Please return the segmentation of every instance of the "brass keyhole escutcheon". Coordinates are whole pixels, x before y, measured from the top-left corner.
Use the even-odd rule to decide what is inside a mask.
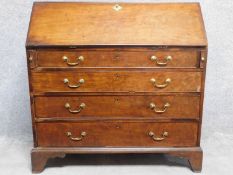
[[[120,55],[118,54],[116,54],[113,58],[114,61],[119,61],[120,59]]]
[[[120,126],[118,125],[115,126],[116,129],[120,129]]]
[[[114,75],[114,80],[119,80],[120,79],[120,75],[117,73],[115,74]]]
[[[115,104],[119,104],[120,103],[120,99],[118,98],[114,98],[114,102]]]
[[[118,4],[117,4],[113,6],[113,8],[115,11],[119,11],[123,8]]]

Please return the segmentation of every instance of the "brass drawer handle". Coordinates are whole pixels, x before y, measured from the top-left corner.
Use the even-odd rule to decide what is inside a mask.
[[[147,134],[155,141],[161,141],[165,139],[167,136],[168,138],[168,132],[165,131],[162,135],[162,137],[156,137],[154,133],[154,132],[151,131]]]
[[[84,79],[80,79],[78,84],[76,85],[71,85],[70,86],[69,81],[66,77],[64,80],[64,84],[67,84],[69,86],[67,87],[74,88],[79,88],[83,83],[84,85],[85,80]]]
[[[157,65],[164,66],[168,64],[168,62],[172,60],[172,56],[168,56],[163,59],[166,61],[162,62],[159,62],[156,56],[153,55],[153,57],[152,55],[150,59],[152,59],[150,60],[156,62]]]
[[[156,79],[152,78],[150,80],[155,87],[160,88],[165,88],[166,87],[171,83],[171,79],[169,78],[166,79],[164,84],[158,84],[156,83]]]
[[[165,104],[163,108],[164,109],[157,109],[156,105],[155,104],[151,102],[150,104],[150,108],[152,111],[153,109],[155,113],[159,113],[160,114],[166,112],[167,108],[170,107],[170,104],[168,103]]]
[[[66,64],[70,66],[75,66],[81,64],[79,63],[84,61],[84,56],[80,56],[77,58],[77,62],[74,63],[70,62],[68,57],[66,56],[64,56],[61,58],[65,61],[64,62],[68,63]]]
[[[72,133],[70,132],[66,132],[67,137],[71,139],[69,140],[77,141],[81,141],[87,134],[87,133],[83,131],[82,130],[81,135],[80,137],[72,137]]]
[[[65,108],[69,110],[69,112],[75,114],[76,113],[80,113],[82,109],[84,109],[86,107],[85,103],[81,103],[78,109],[76,110],[71,110],[71,107],[69,103],[66,103],[65,106]]]

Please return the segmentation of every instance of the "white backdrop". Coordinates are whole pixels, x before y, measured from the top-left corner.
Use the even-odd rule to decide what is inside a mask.
[[[0,67],[0,136],[5,138],[16,139],[23,139],[28,141],[32,140],[31,123],[28,86],[28,81],[25,51],[25,43],[28,26],[32,4],[33,0],[0,0],[0,57],[1,55]],[[201,5],[205,22],[209,46],[208,62],[205,95],[204,109],[203,134],[202,139],[206,139],[215,133],[233,134],[233,9],[233,4],[232,0],[200,0]],[[149,1],[133,1],[136,2],[179,2],[178,0],[160,1],[151,0]],[[194,2],[192,1],[182,0],[182,2]],[[129,0],[127,2],[134,2]]]

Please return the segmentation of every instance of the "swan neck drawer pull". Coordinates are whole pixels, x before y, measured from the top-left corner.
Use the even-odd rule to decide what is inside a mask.
[[[161,114],[165,112],[167,111],[165,110],[169,109],[167,108],[171,106],[170,105],[169,103],[165,103],[165,106],[164,104],[163,109],[157,109],[157,106],[153,103],[151,101],[150,105],[149,105],[151,110],[154,110],[155,113],[157,113]]]
[[[71,63],[73,62],[70,62],[68,57],[66,56],[64,56],[62,57],[63,61],[67,63],[67,65],[71,66],[75,66],[80,64],[80,63],[84,61],[84,56],[80,56],[77,58],[77,62]]]
[[[70,140],[76,141],[80,141],[88,134],[86,132],[82,131],[80,137],[72,137],[72,133],[70,132],[66,132],[67,137],[71,139]]]
[[[151,83],[155,86],[153,87],[160,88],[164,88],[168,86],[171,82],[171,79],[169,78],[166,79],[164,84],[157,84],[157,83],[156,79],[152,78],[150,79]]]
[[[147,134],[155,141],[161,141],[165,139],[167,136],[168,138],[168,132],[164,131],[166,132],[162,132],[164,133],[160,136],[162,137],[156,137],[156,135],[154,134],[155,133],[151,131]]]
[[[168,62],[172,60],[172,56],[168,56],[164,58],[164,61],[159,62],[156,56],[155,55],[151,56],[151,59],[150,57],[151,61],[156,62],[157,65],[161,66],[165,66],[169,63]]]
[[[84,79],[80,79],[77,85],[71,85],[70,86],[69,81],[66,77],[63,81],[64,81],[64,84],[67,84],[69,88],[79,88],[83,83],[84,85],[85,80]]]
[[[78,109],[76,110],[71,110],[71,107],[69,103],[66,103],[65,106],[65,108],[69,110],[69,112],[75,114],[76,113],[80,113],[82,110],[83,109],[86,107],[85,103],[81,103]]]

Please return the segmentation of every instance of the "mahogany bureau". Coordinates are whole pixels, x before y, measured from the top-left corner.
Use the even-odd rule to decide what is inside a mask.
[[[152,4],[122,3],[118,4],[108,3],[70,3],[35,2],[33,7],[26,45],[28,65],[34,146],[31,153],[33,172],[41,172],[49,158],[62,157],[68,154],[115,153],[163,153],[188,159],[193,171],[201,171],[202,163],[202,151],[200,143],[206,62],[207,58],[207,41],[199,3],[166,3]]]

